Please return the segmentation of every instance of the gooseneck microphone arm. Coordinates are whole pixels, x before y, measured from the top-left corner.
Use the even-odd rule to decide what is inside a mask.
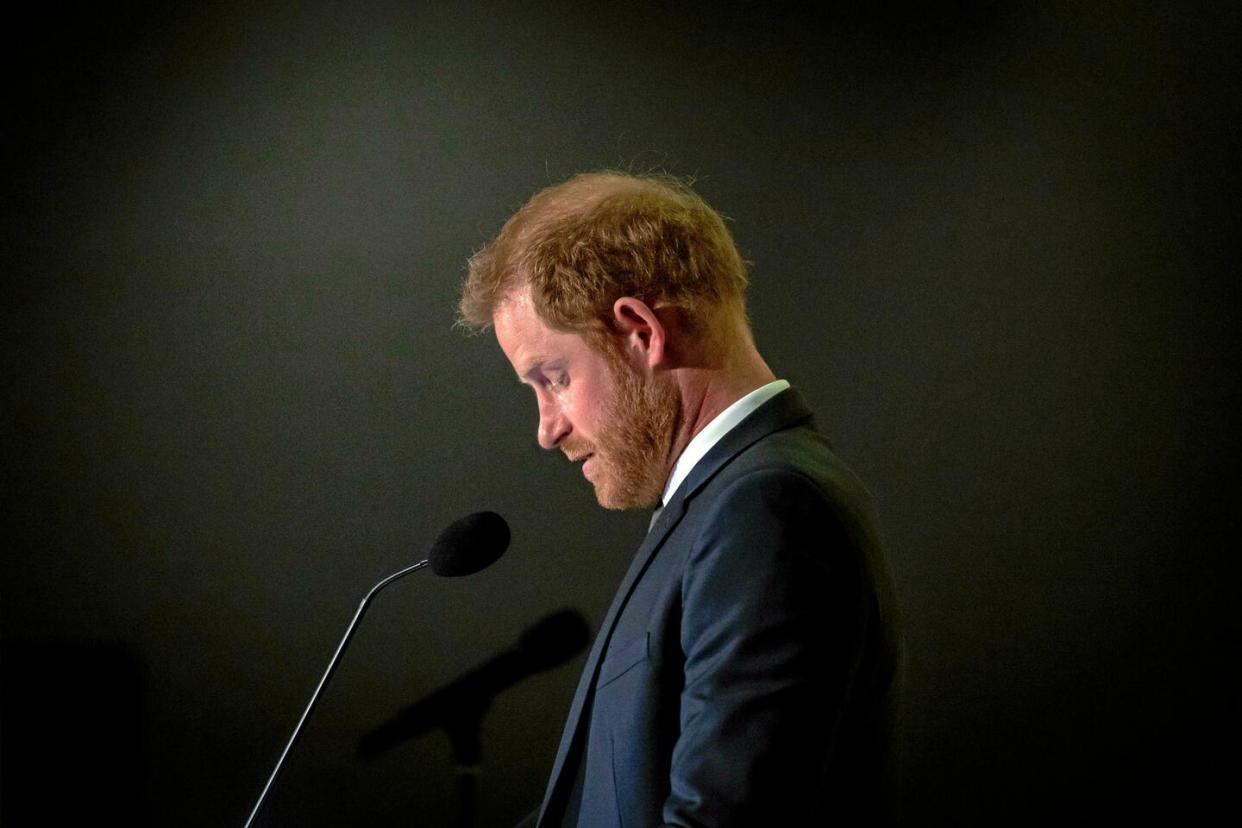
[[[387,585],[411,573],[429,566],[436,575],[447,577],[467,576],[486,568],[503,554],[510,540],[509,528],[503,518],[493,512],[478,512],[455,521],[443,531],[431,549],[427,559],[393,573],[373,586],[364,597],[338,646],[264,787],[245,824],[246,828],[250,828],[264,801],[318,701],[324,688],[338,665],[344,650],[352,637],[372,598]]]
[[[276,763],[245,824],[246,828],[250,828],[266,797],[281,770],[286,759],[299,738],[303,728],[317,704],[323,690],[339,663],[345,649],[352,637],[372,598],[382,589],[396,580],[430,565],[430,560],[424,560],[395,572],[374,585],[361,601],[356,612],[347,628],[284,749]]]

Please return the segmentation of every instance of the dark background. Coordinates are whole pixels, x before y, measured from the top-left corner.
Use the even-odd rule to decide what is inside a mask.
[[[352,757],[357,737],[401,707],[504,648],[543,614],[574,605],[597,625],[646,518],[601,511],[574,466],[535,447],[535,409],[492,341],[451,330],[464,262],[535,189],[604,165],[685,174],[727,216],[753,268],[752,312],[760,346],[777,372],[804,390],[839,449],[876,494],[905,612],[909,662],[904,809],[912,825],[1119,825],[1140,817],[1203,818],[1237,781],[1238,707],[1235,680],[1239,472],[1237,307],[1239,14],[1232,4],[994,3],[853,6],[812,13],[792,4],[392,3],[49,4],[6,26],[0,483],[3,487],[3,822],[14,826],[115,818],[128,825],[240,825],[363,592],[383,575],[417,559],[449,520],[486,507],[510,519],[514,546],[492,570],[459,582],[414,575],[379,598],[264,812],[269,825],[451,825],[456,807],[447,740],[438,733],[363,765]],[[580,661],[503,694],[485,722],[482,825],[506,826],[538,803]]]

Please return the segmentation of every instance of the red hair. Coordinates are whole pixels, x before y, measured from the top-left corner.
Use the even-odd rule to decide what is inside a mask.
[[[670,176],[638,176],[607,172],[582,174],[537,193],[507,221],[495,239],[469,259],[469,273],[462,290],[459,322],[471,328],[486,328],[498,307],[516,291],[529,287],[535,309],[544,322],[554,329],[591,333],[609,329],[613,303],[624,295],[634,297],[653,307],[660,304],[676,306],[691,331],[704,331],[715,313],[724,308],[744,309],[747,270],[722,217],[686,184]]]

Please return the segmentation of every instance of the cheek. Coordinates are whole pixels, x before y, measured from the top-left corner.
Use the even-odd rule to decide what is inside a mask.
[[[580,400],[572,401],[567,400],[561,408],[561,413],[574,433],[593,444],[597,443],[600,436],[602,416],[596,407]]]
[[[597,434],[599,419],[599,414],[594,405],[579,403],[567,405],[563,410],[575,429],[583,433],[583,435],[593,439]]]

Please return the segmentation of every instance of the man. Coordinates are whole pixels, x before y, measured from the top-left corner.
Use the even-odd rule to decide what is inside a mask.
[[[600,173],[579,176],[538,193],[506,223],[496,239],[472,258],[461,302],[461,321],[475,327],[493,326],[500,346],[539,404],[538,443],[580,463],[602,506],[615,509],[656,507],[653,523],[603,622],[576,692],[542,807],[525,825],[645,828],[650,826],[869,825],[883,823],[892,805],[889,770],[899,654],[891,587],[880,553],[873,509],[865,489],[818,434],[800,394],[775,377],[756,349],[745,311],[746,269],[720,216],[686,186],[670,178]]]

